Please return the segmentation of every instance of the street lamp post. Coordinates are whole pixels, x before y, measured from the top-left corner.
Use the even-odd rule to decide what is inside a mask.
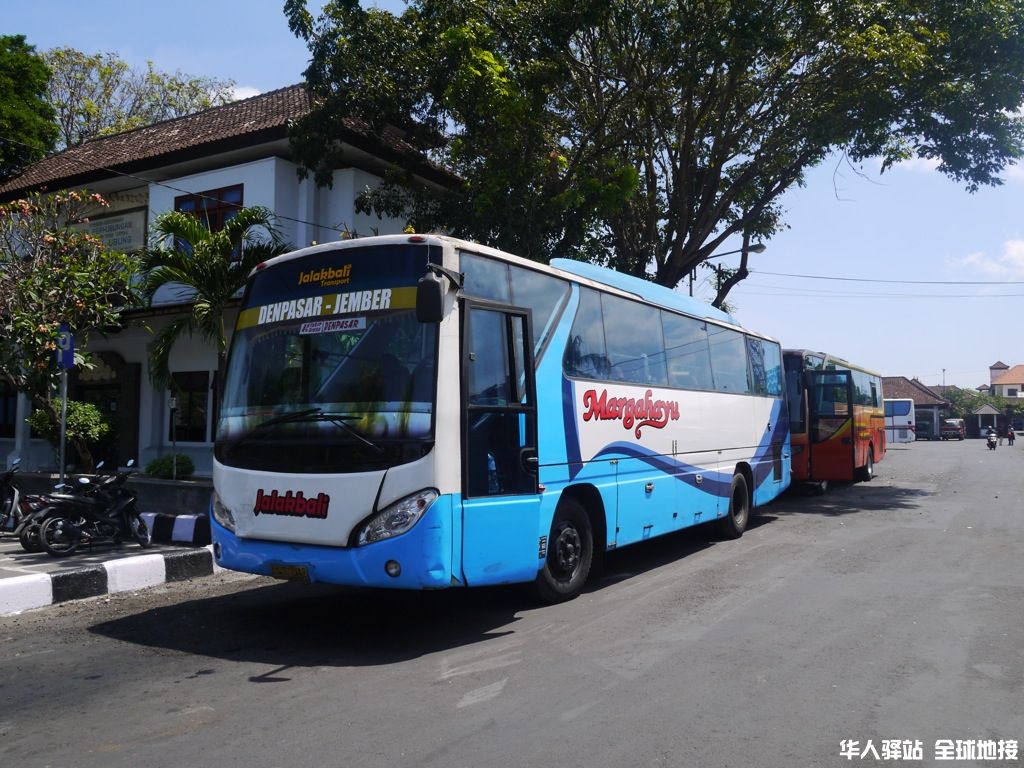
[[[708,257],[703,261],[708,261],[717,258],[738,253],[762,253],[767,249],[763,243],[759,242],[750,246],[715,254]],[[689,295],[693,297],[693,287],[695,272],[695,266],[691,271],[689,277]]]

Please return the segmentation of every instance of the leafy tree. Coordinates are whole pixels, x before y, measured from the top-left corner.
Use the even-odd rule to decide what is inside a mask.
[[[130,283],[139,266],[135,258],[107,249],[99,239],[74,226],[87,220],[86,214],[107,206],[99,195],[73,191],[44,196],[38,194],[0,206],[0,378],[31,397],[35,409],[42,411],[53,426],[59,424],[59,402],[55,396],[57,334],[62,323],[67,323],[76,336],[76,365],[89,365],[88,355],[83,352],[90,334],[120,325],[121,308],[134,305],[137,299]],[[71,433],[68,439],[88,470],[93,464],[87,437]]]
[[[331,0],[315,20],[302,0],[286,0],[290,28],[307,42],[312,60],[304,75],[315,107],[292,131],[292,150],[304,169],[325,182],[351,120],[381,132],[387,126],[465,180],[456,190],[417,192],[410,176],[394,175],[383,187],[362,197],[363,206],[497,245],[541,261],[555,254],[608,262],[618,269],[673,286],[735,234],[765,239],[784,226],[779,197],[829,154],[839,151],[855,162],[880,156],[883,170],[908,157],[928,158],[970,190],[1000,182],[998,173],[1023,150],[1024,122],[1017,108],[1024,100],[1024,5],[1018,0],[1003,2],[948,0],[818,3],[807,0],[679,2],[675,0],[411,0],[400,17],[346,0]],[[730,286],[746,275],[745,263]]]
[[[187,313],[173,320],[156,334],[150,348],[150,377],[155,386],[164,387],[170,382],[169,357],[174,344],[184,334],[196,334],[215,345],[218,353],[218,400],[223,386],[227,354],[227,337],[224,321],[224,310],[244,286],[248,275],[256,265],[288,250],[276,225],[273,213],[265,207],[242,208],[218,231],[212,232],[203,221],[191,214],[173,211],[159,215],[152,224],[155,247],[149,250],[143,261],[142,295],[151,302],[159,288],[174,285],[195,294]]]
[[[952,417],[967,418],[971,416],[975,410],[985,405],[989,405],[1011,419],[1024,415],[1024,405],[1011,399],[1006,398],[971,389],[966,389],[951,387],[944,391],[944,398],[950,402],[950,413]]]
[[[0,36],[0,138],[0,180],[13,176],[26,165],[42,157],[53,147],[57,134],[53,110],[45,100],[49,72],[42,58],[36,54],[33,46],[27,44],[24,35]]]
[[[133,69],[115,53],[87,54],[71,48],[56,48],[46,52],[45,59],[52,72],[47,96],[56,113],[62,147],[74,146],[96,136],[114,133],[189,114],[232,101],[234,81],[188,75],[181,72],[167,73],[155,69],[152,62],[148,62],[145,71]]]

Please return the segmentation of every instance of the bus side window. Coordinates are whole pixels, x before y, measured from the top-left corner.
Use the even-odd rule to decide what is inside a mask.
[[[512,288],[512,302],[514,306],[532,309],[532,340],[536,365],[547,341],[554,332],[560,311],[570,292],[570,287],[568,282],[531,270],[510,265],[510,281]]]
[[[583,378],[600,379],[608,378],[610,370],[606,353],[604,329],[602,321],[600,296],[594,291],[586,288],[580,288],[580,302],[567,345],[563,363],[566,374]]]
[[[460,260],[460,267],[464,275],[464,290],[467,295],[488,299],[504,304],[510,304],[508,265],[498,261],[473,254],[462,252]]]
[[[691,389],[713,389],[710,357],[707,332],[705,324],[697,320],[668,312],[662,312],[669,386]]]
[[[601,299],[608,358],[614,380],[656,386],[665,386],[667,382],[665,359],[665,347],[661,324],[661,314],[658,308],[615,296],[605,295]]]
[[[749,391],[747,357],[743,335],[730,329],[709,325],[708,333],[715,390],[733,393],[745,393]]]

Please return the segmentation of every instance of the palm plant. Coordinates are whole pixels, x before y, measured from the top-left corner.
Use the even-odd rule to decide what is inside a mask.
[[[143,261],[142,295],[151,305],[157,290],[174,283],[191,296],[192,304],[187,314],[174,319],[156,334],[149,351],[150,377],[154,385],[163,388],[170,382],[169,357],[174,344],[184,334],[197,335],[216,345],[218,356],[217,397],[219,402],[222,391],[227,359],[227,337],[224,318],[225,307],[243,287],[249,274],[256,265],[288,250],[277,227],[274,214],[265,207],[242,208],[217,231],[211,231],[202,220],[189,213],[170,211],[157,216],[152,226],[154,247],[148,251]]]

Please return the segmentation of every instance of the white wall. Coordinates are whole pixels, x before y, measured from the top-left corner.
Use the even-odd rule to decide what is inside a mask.
[[[392,218],[382,218],[375,215],[359,214],[355,213],[355,199],[365,188],[377,186],[381,182],[378,177],[357,169],[351,168],[334,171],[332,189],[320,189],[320,202],[317,222],[322,225],[317,231],[319,235],[316,239],[321,243],[333,242],[342,236],[337,230],[347,229],[353,236],[366,236],[401,233],[405,225],[404,220]]]

